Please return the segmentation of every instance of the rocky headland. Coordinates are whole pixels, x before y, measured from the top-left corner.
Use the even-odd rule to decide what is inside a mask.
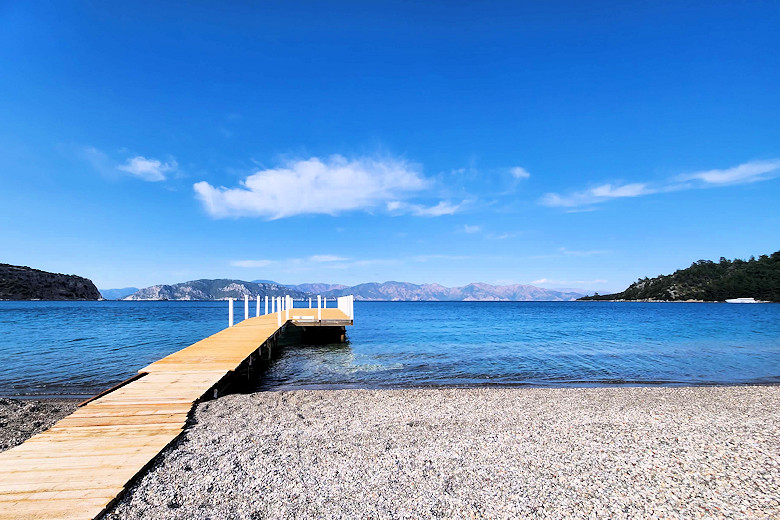
[[[99,300],[102,296],[91,280],[80,276],[46,272],[25,266],[18,266],[6,264],[0,264],[0,300]]]

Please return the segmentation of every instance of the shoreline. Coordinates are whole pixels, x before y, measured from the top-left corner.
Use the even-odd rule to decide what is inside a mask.
[[[348,390],[382,391],[472,389],[564,389],[568,390],[587,389],[673,388],[704,388],[771,387],[780,386],[780,380],[776,381],[718,382],[634,381],[614,382],[592,381],[594,382],[583,381],[556,383],[498,383],[440,384],[400,385],[393,383],[369,385],[361,383],[325,383],[319,384],[262,386],[262,376],[260,376],[256,386],[250,391],[229,391],[228,395],[246,395],[265,392],[331,391]],[[11,401],[47,403],[70,402],[77,404],[93,399],[113,389],[113,387],[99,390],[92,394],[0,394],[0,407],[3,400]]]

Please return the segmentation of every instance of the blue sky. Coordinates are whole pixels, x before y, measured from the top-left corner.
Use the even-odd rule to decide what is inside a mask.
[[[317,281],[349,284],[391,280],[459,285],[475,281],[619,291],[638,277],[668,273],[701,258],[746,257],[780,250],[780,6],[775,2],[720,2],[701,8],[694,2],[478,2],[393,2],[178,3],[60,3],[0,2],[0,261],[90,277],[101,288],[172,283],[199,278],[273,279],[287,284]]]

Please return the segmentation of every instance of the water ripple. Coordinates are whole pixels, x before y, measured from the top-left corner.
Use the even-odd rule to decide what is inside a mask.
[[[739,306],[718,304],[521,303],[356,303],[356,324],[348,330],[349,343],[329,345],[287,345],[260,383],[260,389],[427,386],[537,385],[556,386],[780,383],[780,305]],[[0,395],[39,394],[91,395],[134,374],[139,368],[218,331],[227,324],[225,302],[0,302]]]

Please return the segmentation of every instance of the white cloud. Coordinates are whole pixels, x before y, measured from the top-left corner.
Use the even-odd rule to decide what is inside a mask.
[[[541,204],[553,207],[573,207],[599,203],[610,199],[635,197],[656,192],[644,183],[633,183],[621,185],[604,184],[584,191],[573,193],[569,195],[561,195],[554,193],[549,193],[544,195],[541,200]]]
[[[252,268],[259,268],[268,266],[273,264],[274,262],[270,260],[237,260],[232,262],[231,260],[230,265],[235,267]]]
[[[415,216],[428,217],[435,217],[454,214],[461,209],[464,203],[455,204],[445,201],[441,201],[437,204],[433,206],[427,206],[394,200],[387,203],[386,207],[389,212],[400,214],[411,214]]]
[[[313,255],[308,258],[308,261],[317,263],[336,262],[341,262],[349,260],[349,258],[339,256],[335,255],[330,255],[324,254],[326,255]]]
[[[426,207],[414,205],[413,206],[412,214],[419,216],[427,216],[432,217],[455,214],[462,206],[462,204],[454,204],[444,201],[440,201],[437,205],[430,207]]]
[[[504,240],[515,237],[519,234],[517,233],[504,232],[502,233],[492,233],[485,236],[490,240]]]
[[[618,185],[605,184],[591,188],[587,190],[563,195],[556,193],[547,193],[540,199],[539,203],[546,206],[556,207],[575,208],[583,206],[590,206],[617,198],[630,198],[652,194],[703,188],[713,186],[722,186],[749,183],[768,180],[780,176],[780,158],[771,160],[747,162],[728,169],[718,169],[678,175],[663,182],[654,185],[642,182]],[[576,211],[587,211],[587,209]]]
[[[435,254],[431,254],[427,255],[418,255],[410,258],[414,261],[419,262],[426,262],[432,260],[466,260],[471,258],[469,256],[457,255]]]
[[[481,231],[481,227],[477,225],[469,225],[467,224],[463,226],[463,232],[470,234],[476,233],[480,231]]]
[[[517,179],[526,179],[530,178],[530,173],[524,168],[518,166],[510,169],[509,171],[512,176]]]
[[[117,169],[129,173],[146,181],[157,182],[166,180],[166,173],[174,171],[178,169],[178,165],[175,160],[164,163],[156,159],[148,159],[142,156],[137,156],[127,160],[125,164],[117,166]]]
[[[324,159],[315,157],[305,160],[293,160],[278,168],[261,170],[249,176],[237,188],[215,187],[204,181],[194,184],[194,190],[208,212],[216,218],[254,216],[276,219],[303,214],[326,214],[333,215],[346,211],[371,209],[428,187],[428,181],[421,176],[416,166],[399,159],[360,158],[349,160],[338,154]]]
[[[700,180],[710,184],[723,185],[745,183],[750,183],[770,179],[780,174],[780,159],[776,160],[762,161],[755,161],[741,164],[737,166],[728,169],[703,171],[679,176],[678,179],[683,181],[696,180]]]

